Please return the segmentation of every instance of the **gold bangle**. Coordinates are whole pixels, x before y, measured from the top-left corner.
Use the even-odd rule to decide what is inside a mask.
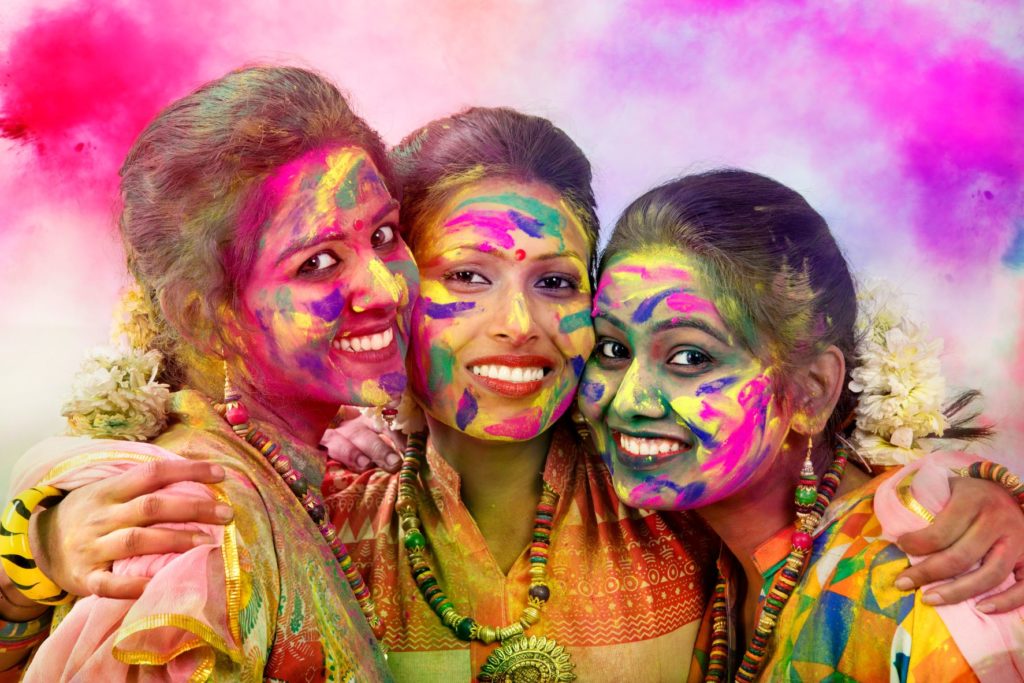
[[[967,467],[954,470],[956,474],[962,477],[966,477],[989,480],[1005,488],[1021,507],[1024,508],[1024,482],[1004,466],[990,461],[983,460],[973,463]]]
[[[24,491],[8,504],[0,518],[0,563],[15,587],[28,598],[41,604],[58,605],[71,602],[74,598],[56,584],[38,568],[31,551],[28,536],[29,523],[33,510],[41,504],[49,505],[58,501],[65,493],[53,486],[41,485]]]

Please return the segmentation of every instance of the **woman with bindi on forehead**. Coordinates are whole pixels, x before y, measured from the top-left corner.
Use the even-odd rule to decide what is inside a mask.
[[[24,680],[132,680],[154,676],[169,680],[388,680],[390,676],[378,645],[382,625],[372,600],[326,512],[320,490],[327,462],[318,442],[341,404],[380,405],[397,399],[405,387],[404,361],[411,303],[417,294],[418,272],[398,229],[396,182],[378,135],[352,113],[338,89],[311,71],[282,67],[253,67],[230,73],[165,108],[140,136],[122,168],[122,235],[130,269],[139,287],[127,359],[115,360],[109,383],[119,386],[146,361],[154,364],[144,407],[153,410],[144,434],[116,431],[125,414],[103,421],[80,415],[89,435],[139,441],[57,438],[42,444],[25,457],[24,482],[63,498],[36,517],[40,557],[3,565],[7,572],[35,570],[29,577],[4,576],[7,596],[19,585],[54,591],[51,603],[67,601],[60,588],[81,596],[48,635],[48,614],[20,629],[41,642]],[[111,399],[90,395],[82,400],[90,406],[128,398],[123,390]],[[7,663],[32,648],[6,649]]]
[[[543,434],[572,403],[578,377],[594,342],[588,314],[590,295],[588,260],[593,249],[592,240],[564,199],[547,184],[490,177],[467,184],[438,208],[435,220],[427,221],[414,240],[424,288],[414,312],[414,351],[410,359],[414,390],[431,415],[455,415],[454,426],[469,436],[487,440],[525,441]]]
[[[608,680],[627,671],[636,680],[659,680],[669,669],[666,659],[691,648],[704,595],[696,548],[710,541],[679,518],[651,520],[619,505],[599,457],[585,451],[565,415],[574,400],[580,373],[593,346],[591,273],[597,233],[589,164],[572,141],[548,121],[502,109],[476,109],[429,124],[395,151],[403,183],[403,218],[421,273],[421,298],[414,308],[409,366],[411,392],[426,415],[427,437],[411,436],[400,473],[331,471],[325,489],[335,518],[372,519],[372,534],[364,533],[350,544],[356,563],[365,569],[387,615],[403,615],[388,624],[389,665],[400,680],[519,680],[517,676],[543,676],[543,680]],[[394,508],[366,509],[377,500],[394,501]]]
[[[952,473],[940,463],[964,464],[964,458],[941,454],[874,479],[849,464],[850,415],[858,403],[850,373],[860,359],[855,353],[857,302],[849,269],[824,220],[795,192],[768,178],[741,171],[719,171],[677,179],[644,195],[624,210],[604,255],[595,300],[596,349],[584,372],[579,401],[623,503],[657,510],[695,511],[721,538],[728,550],[718,560],[718,582],[698,640],[689,680],[899,680],[1015,680],[1024,674],[1022,610],[995,615],[994,591],[1019,592],[1012,578],[997,570],[982,599],[947,605],[943,592],[900,591],[893,581],[913,560],[894,542],[904,533],[925,528],[950,501]],[[986,435],[987,430],[954,422],[943,435],[966,440]],[[977,587],[980,569],[959,579]],[[974,396],[953,401],[950,417]],[[1020,497],[1024,487],[999,473]],[[1000,472],[989,465],[975,465],[975,473]]]

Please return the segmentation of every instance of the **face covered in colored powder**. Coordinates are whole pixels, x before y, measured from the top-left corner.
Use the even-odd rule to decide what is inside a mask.
[[[359,405],[382,405],[398,397],[406,384],[404,362],[412,303],[418,292],[418,275],[414,259],[398,232],[398,207],[370,157],[359,147],[332,147],[312,151],[276,171],[263,186],[275,202],[273,213],[261,235],[257,255],[234,315],[240,349],[240,369],[256,390],[276,399]]]
[[[603,271],[595,299],[596,350],[587,365],[580,392],[580,406],[591,424],[597,445],[610,469],[618,496],[633,507],[678,510],[702,507],[724,499],[751,484],[772,463],[788,430],[789,420],[777,399],[774,371],[744,348],[726,325],[712,296],[711,284],[692,256],[672,247],[653,247],[617,255]]]
[[[423,230],[416,255],[421,267],[422,297],[415,307],[410,372],[415,392],[431,417],[476,438],[492,440],[527,440],[545,431],[571,405],[579,377],[594,341],[589,306],[588,258],[591,244],[580,222],[557,192],[541,183],[522,183],[505,179],[486,179],[470,184],[450,198]]]

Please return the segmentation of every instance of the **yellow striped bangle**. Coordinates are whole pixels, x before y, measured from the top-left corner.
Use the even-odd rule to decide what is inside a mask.
[[[41,485],[23,491],[8,504],[0,518],[0,564],[16,588],[30,599],[41,604],[57,605],[69,602],[74,599],[50,579],[38,568],[31,552],[28,536],[29,522],[33,510],[41,504],[52,505],[65,494],[53,486]]]

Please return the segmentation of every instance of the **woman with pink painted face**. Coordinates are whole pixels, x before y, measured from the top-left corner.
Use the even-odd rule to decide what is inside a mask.
[[[595,301],[596,348],[584,374],[579,400],[622,502],[640,508],[696,512],[725,542],[715,597],[706,615],[691,680],[825,680],[1019,680],[1024,673],[1022,611],[994,616],[994,606],[974,599],[959,605],[944,604],[941,593],[900,592],[892,579],[907,566],[908,556],[893,541],[903,532],[924,527],[949,497],[949,472],[928,461],[873,480],[855,467],[841,440],[857,399],[850,387],[857,303],[849,270],[824,221],[797,193],[768,178],[740,171],[721,171],[682,178],[644,194],[624,211],[604,255]],[[994,549],[1021,573],[1024,550],[1001,541]],[[946,437],[969,439],[985,431],[959,427],[946,431]]]
[[[379,405],[394,401],[406,386],[404,360],[411,301],[416,297],[418,273],[398,230],[397,184],[378,134],[354,114],[336,87],[303,68],[253,67],[230,73],[165,108],[137,139],[121,171],[123,208],[120,222],[129,268],[144,296],[137,306],[136,349],[158,349],[165,359],[159,379],[171,388],[168,424],[149,442],[62,438],[45,442],[30,453],[23,483],[74,489],[59,505],[39,514],[34,544],[40,560],[68,545],[93,556],[94,566],[52,578],[77,594],[104,592],[78,600],[37,650],[25,680],[386,680],[389,674],[371,628],[379,634],[372,602],[336,540],[319,493],[326,460],[318,442],[341,404]],[[4,605],[33,609],[4,576]],[[19,632],[45,636],[49,614]],[[34,616],[6,609],[6,618]],[[159,521],[156,527],[122,529]]]

